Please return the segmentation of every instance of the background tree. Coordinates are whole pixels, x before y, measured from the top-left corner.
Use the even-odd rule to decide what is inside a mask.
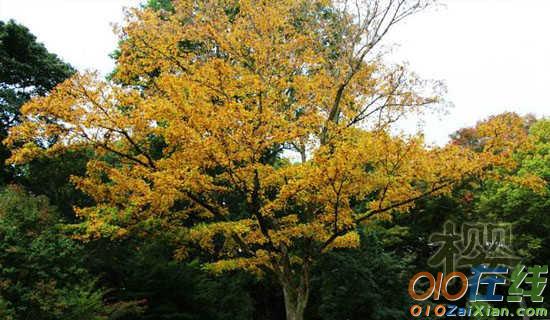
[[[6,139],[8,129],[19,122],[19,110],[22,104],[34,96],[43,95],[50,91],[53,87],[73,74],[75,69],[59,59],[55,54],[49,53],[43,45],[37,42],[35,36],[31,34],[27,28],[12,21],[6,22],[0,21],[0,139]],[[5,166],[5,161],[10,155],[9,150],[2,144],[0,148],[0,161],[2,165],[0,172],[0,183],[5,184],[13,181],[14,177],[13,167]]]
[[[117,310],[103,305],[104,291],[96,286],[96,279],[88,273],[82,260],[84,248],[75,241],[64,236],[62,232],[62,218],[48,203],[45,197],[33,197],[16,188],[9,188],[0,192],[0,311],[3,319],[35,319],[39,320],[70,319],[87,319],[92,320],[107,319],[107,315]]]
[[[408,281],[409,260],[401,258],[397,253],[386,250],[381,237],[388,234],[367,228],[361,231],[361,246],[355,249],[338,249],[324,256],[313,273],[313,281],[312,302],[308,309],[317,308],[318,317],[311,316],[311,311],[307,314],[307,319],[399,319],[406,317],[406,312],[409,301],[405,285]]]
[[[478,190],[473,190],[474,199],[473,203],[476,219],[496,223],[506,222],[512,224],[513,246],[515,254],[522,258],[521,263],[527,265],[546,265],[550,257],[550,240],[548,231],[550,227],[550,220],[547,213],[550,208],[549,186],[550,178],[550,122],[547,118],[535,122],[528,116],[525,121],[529,136],[533,141],[533,147],[516,153],[515,156],[520,164],[509,180],[488,180],[483,183]],[[546,184],[541,187],[533,187],[532,181],[544,180]],[[548,306],[549,292],[544,292],[546,308]]]
[[[457,184],[452,193],[435,197],[430,197],[418,202],[409,214],[396,214],[393,220],[376,223],[377,230],[384,232],[384,240],[390,240],[388,245],[384,246],[385,252],[391,252],[409,261],[408,266],[410,271],[404,278],[409,279],[419,270],[426,270],[436,273],[444,270],[428,265],[427,261],[439,250],[428,241],[430,234],[442,232],[442,222],[449,220],[458,225],[465,223],[488,223],[495,224],[510,223],[512,227],[513,242],[509,244],[515,255],[521,258],[521,263],[527,265],[544,265],[548,260],[547,231],[549,226],[546,216],[548,201],[548,169],[550,165],[548,158],[548,120],[542,119],[538,120],[529,115],[523,117],[515,114],[494,115],[492,119],[507,117],[515,122],[528,133],[531,147],[516,151],[513,156],[519,165],[503,179],[498,168],[491,174],[480,180],[476,179],[467,184]],[[482,150],[488,138],[480,133],[479,128],[485,124],[481,121],[477,126],[461,129],[452,135],[452,142],[476,150]],[[500,307],[510,307],[505,305],[496,305]],[[411,300],[407,305],[415,303]],[[506,288],[501,294],[506,294]]]
[[[105,296],[105,300],[111,302],[135,301],[143,308],[143,312],[139,314],[130,313],[118,316],[117,320],[142,320],[187,319],[221,320],[230,319],[244,320],[253,319],[252,315],[255,311],[254,301],[251,295],[254,280],[243,272],[234,272],[218,278],[202,269],[197,256],[193,256],[192,260],[183,263],[173,260],[174,246],[169,236],[156,235],[143,238],[136,236],[116,240],[100,239],[86,243],[89,272],[100,277],[100,283],[110,289]]]
[[[181,244],[177,256],[184,259],[195,245],[209,253],[207,267],[216,273],[241,268],[259,275],[272,274],[283,289],[287,319],[302,319],[310,295],[311,271],[322,254],[333,249],[359,247],[358,225],[371,219],[390,217],[390,212],[411,210],[417,200],[429,195],[447,193],[466,177],[479,176],[488,168],[498,166],[503,174],[516,166],[512,153],[519,146],[528,146],[525,130],[511,117],[495,118],[478,129],[488,138],[479,152],[454,144],[439,148],[425,148],[421,136],[393,135],[392,127],[403,115],[422,110],[439,100],[437,93],[424,95],[427,83],[414,77],[402,66],[385,65],[377,46],[393,25],[430,4],[424,1],[361,1],[356,4],[324,1],[173,1],[173,10],[134,9],[121,33],[122,43],[113,83],[97,80],[94,74],[76,75],[44,97],[37,98],[23,107],[24,122],[12,129],[7,142],[17,148],[10,161],[18,164],[42,155],[54,156],[67,150],[94,149],[93,159],[88,162],[86,176],[73,178],[80,188],[91,196],[97,205],[80,209],[86,237],[105,236],[119,238],[134,233],[136,224],[151,223],[177,234]]]

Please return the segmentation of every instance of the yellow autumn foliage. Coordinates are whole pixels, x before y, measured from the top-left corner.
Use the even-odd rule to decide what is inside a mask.
[[[98,202],[96,207],[78,209],[78,213],[87,219],[85,234],[92,237],[107,232],[113,237],[128,235],[124,224],[166,218],[165,228],[188,227],[182,234],[187,245],[199,245],[213,254],[212,270],[219,271],[242,268],[257,272],[271,270],[284,282],[291,267],[309,264],[321,253],[333,248],[357,247],[359,238],[356,232],[359,223],[378,218],[389,219],[394,211],[409,211],[421,197],[449,192],[455,184],[484,173],[488,168],[516,166],[511,152],[528,145],[525,131],[511,118],[496,118],[479,128],[487,140],[481,153],[453,144],[442,147],[426,146],[422,137],[394,134],[395,123],[405,115],[423,111],[441,100],[439,87],[415,77],[405,66],[385,64],[377,48],[380,39],[394,23],[419,9],[403,1],[403,7],[390,7],[385,17],[350,12],[339,3],[309,0],[233,1],[211,0],[202,1],[174,0],[174,12],[133,9],[120,31],[121,50],[113,80],[103,80],[93,73],[80,73],[56,87],[49,95],[33,99],[22,108],[23,122],[12,129],[6,142],[14,147],[11,163],[23,163],[38,156],[51,155],[72,148],[91,148],[96,152],[85,177],[72,177],[75,184]],[[188,252],[183,247],[177,255],[184,258]]]

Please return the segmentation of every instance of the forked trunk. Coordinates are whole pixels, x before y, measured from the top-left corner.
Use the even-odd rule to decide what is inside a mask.
[[[304,313],[309,297],[310,273],[311,261],[309,257],[305,258],[303,264],[299,266],[292,266],[286,247],[282,247],[283,256],[280,261],[279,268],[276,268],[278,278],[283,290],[286,314],[286,320],[304,320]]]
[[[283,289],[285,305],[286,313],[286,320],[304,320],[304,313],[306,306],[308,302],[309,291],[307,287],[301,287],[296,288],[289,284],[283,284]]]

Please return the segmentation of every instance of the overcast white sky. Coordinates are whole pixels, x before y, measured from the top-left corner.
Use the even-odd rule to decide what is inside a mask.
[[[446,98],[456,106],[446,116],[426,118],[425,129],[427,140],[440,143],[445,142],[449,134],[461,127],[474,125],[477,121],[489,115],[507,111],[515,111],[522,114],[533,113],[539,116],[550,116],[548,77],[550,70],[550,42],[548,36],[550,28],[550,0],[441,0],[445,7],[416,15],[393,30],[389,37],[391,41],[399,45],[394,51],[394,59],[408,61],[411,69],[424,78],[444,80],[449,90]],[[114,64],[108,56],[116,47],[116,38],[112,31],[111,23],[122,21],[122,8],[140,4],[141,0],[0,0],[0,20],[14,19],[28,27],[48,49],[81,70],[96,69],[105,74],[112,70]]]

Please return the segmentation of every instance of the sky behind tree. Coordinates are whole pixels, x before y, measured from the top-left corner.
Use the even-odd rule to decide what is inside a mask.
[[[392,31],[386,44],[396,43],[389,59],[396,61],[408,61],[410,68],[424,78],[443,80],[449,89],[445,98],[455,106],[445,115],[426,117],[424,126],[427,142],[445,143],[450,133],[464,126],[471,126],[484,117],[506,111],[514,111],[522,114],[533,113],[538,116],[550,116],[550,104],[547,98],[548,75],[550,71],[550,45],[546,33],[550,28],[550,21],[546,16],[550,9],[550,0],[441,0],[442,5],[412,17]],[[140,0],[0,0],[0,20],[14,19],[28,27],[47,48],[80,70],[97,70],[106,75],[115,65],[108,55],[116,48],[117,39],[113,32],[112,23],[120,23],[123,18],[123,7],[139,6]],[[412,120],[402,125],[408,132],[416,127]]]

